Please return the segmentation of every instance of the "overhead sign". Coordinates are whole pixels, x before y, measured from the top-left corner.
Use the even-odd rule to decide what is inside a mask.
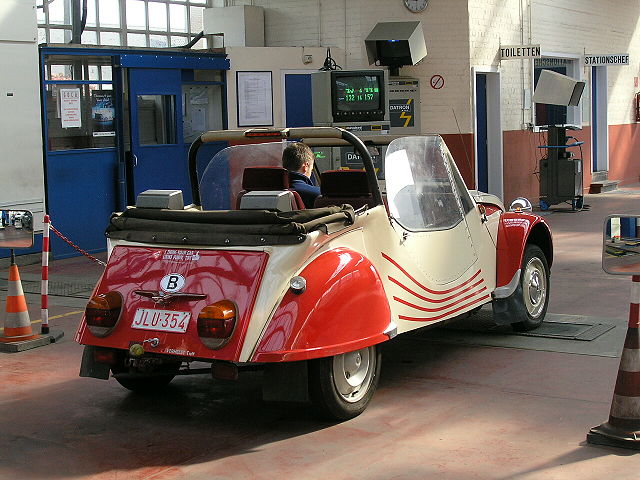
[[[538,45],[526,45],[500,46],[500,54],[501,60],[516,59],[537,58],[541,57],[541,51],[539,43]]]
[[[629,65],[629,53],[625,53],[621,54],[611,54],[589,55],[584,55],[584,66],[597,66],[620,65]]]

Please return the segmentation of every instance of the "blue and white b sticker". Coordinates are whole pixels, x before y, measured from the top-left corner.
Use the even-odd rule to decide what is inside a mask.
[[[160,283],[160,287],[163,291],[168,292],[178,292],[184,287],[185,283],[185,279],[182,275],[175,273],[171,273],[164,276]]]

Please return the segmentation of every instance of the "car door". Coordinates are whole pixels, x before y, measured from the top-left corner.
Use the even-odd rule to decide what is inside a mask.
[[[441,137],[437,136],[399,138],[389,145],[385,161],[387,199],[394,227],[400,236],[404,250],[430,283],[438,285],[448,284],[466,276],[478,258],[465,217],[470,207],[464,206],[453,184],[451,157]]]

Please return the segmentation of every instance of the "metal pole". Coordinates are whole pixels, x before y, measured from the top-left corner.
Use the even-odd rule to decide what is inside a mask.
[[[50,216],[45,214],[43,222],[43,232],[42,255],[42,269],[41,292],[41,317],[42,321],[41,328],[41,334],[49,334],[48,307],[48,294],[49,262],[50,240],[49,236],[50,232]]]

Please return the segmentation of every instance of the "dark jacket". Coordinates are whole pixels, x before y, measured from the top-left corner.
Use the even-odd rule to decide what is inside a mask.
[[[289,171],[290,188],[299,193],[306,208],[313,208],[315,199],[320,195],[320,187],[313,185],[312,181],[305,175],[299,172]]]

